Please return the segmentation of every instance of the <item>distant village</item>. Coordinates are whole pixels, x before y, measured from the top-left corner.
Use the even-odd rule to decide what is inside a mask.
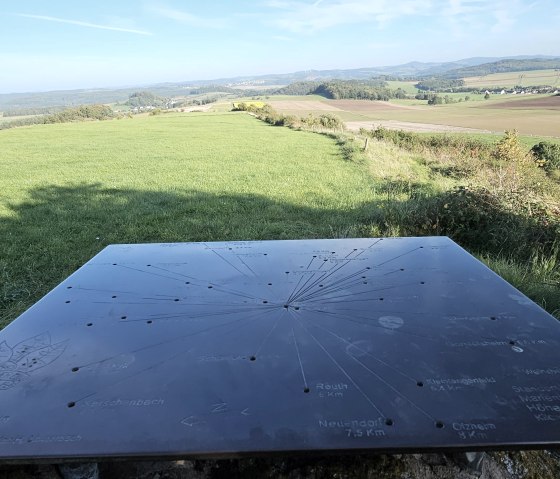
[[[559,94],[559,90],[549,86],[542,86],[536,87],[533,86],[529,87],[516,87],[509,89],[497,88],[499,89],[489,89],[485,90],[484,94],[509,95],[521,95],[544,94]]]

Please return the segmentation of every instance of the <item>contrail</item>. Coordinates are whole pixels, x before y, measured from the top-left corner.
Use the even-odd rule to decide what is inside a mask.
[[[84,27],[115,31],[137,34],[142,35],[152,35],[152,33],[146,31],[126,28],[116,27],[80,21],[49,16],[18,13],[17,13],[13,15],[21,17],[34,19],[67,24],[75,25]]]

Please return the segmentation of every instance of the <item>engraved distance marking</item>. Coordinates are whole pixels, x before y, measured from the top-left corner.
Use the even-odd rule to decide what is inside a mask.
[[[467,386],[491,384],[498,382],[494,377],[475,377],[473,378],[428,378],[423,382],[433,391],[455,391],[460,390]]]
[[[343,430],[346,437],[353,438],[377,438],[386,436],[386,432],[382,429],[384,422],[384,418],[380,418],[374,419],[337,420],[319,420],[319,427],[328,429]]]
[[[323,398],[344,398],[344,391],[349,389],[349,385],[345,383],[316,383],[315,387],[318,397]]]

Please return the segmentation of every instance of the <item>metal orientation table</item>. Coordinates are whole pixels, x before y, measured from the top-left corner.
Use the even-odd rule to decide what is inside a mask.
[[[110,245],[0,332],[0,461],[24,462],[143,457],[209,457],[296,452],[399,452],[547,447],[560,444],[560,323],[446,237],[409,238],[116,245]]]

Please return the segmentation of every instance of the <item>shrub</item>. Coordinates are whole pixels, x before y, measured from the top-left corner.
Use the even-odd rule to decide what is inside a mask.
[[[560,145],[547,142],[541,142],[531,148],[531,152],[538,166],[543,168],[546,172],[551,172],[555,170],[560,170]]]
[[[521,163],[525,161],[528,155],[523,149],[519,141],[517,131],[515,130],[507,130],[504,136],[496,145],[491,154],[492,158],[499,162],[514,162]]]

